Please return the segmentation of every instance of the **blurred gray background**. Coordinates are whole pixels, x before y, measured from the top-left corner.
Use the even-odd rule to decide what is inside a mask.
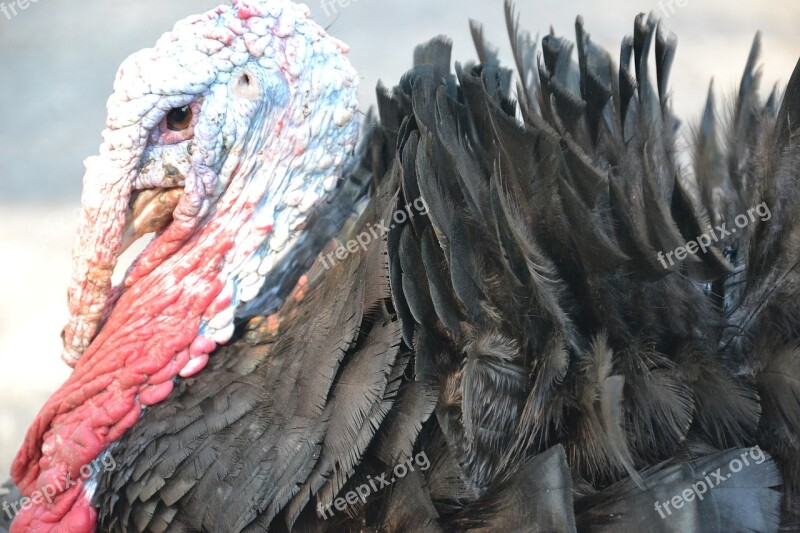
[[[60,332],[66,314],[65,295],[70,269],[70,253],[79,203],[84,158],[96,152],[105,118],[105,104],[119,63],[131,52],[151,45],[180,18],[215,7],[222,0],[81,0],[74,2],[39,0],[24,10],[0,12],[0,482],[7,477],[8,468],[26,429],[48,395],[66,378],[69,369],[60,361]],[[575,15],[582,14],[593,39],[617,55],[621,37],[630,32],[636,13],[653,10],[680,39],[671,82],[674,106],[686,125],[696,120],[704,103],[709,80],[713,75],[717,90],[730,94],[736,85],[756,30],[764,31],[764,93],[776,82],[786,83],[800,54],[797,23],[800,19],[800,1],[774,0],[767,4],[754,0],[602,0],[519,0],[523,26],[542,36],[552,24],[557,33],[573,36]],[[317,20],[352,47],[351,60],[362,76],[361,96],[364,110],[374,101],[374,86],[379,79],[392,86],[409,66],[414,45],[439,33],[453,37],[456,61],[474,59],[467,20],[472,17],[485,23],[487,36],[509,57],[501,0],[329,0],[327,12],[318,0],[308,3]]]

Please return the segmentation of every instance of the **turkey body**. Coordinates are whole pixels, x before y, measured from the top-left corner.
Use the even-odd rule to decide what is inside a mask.
[[[677,42],[651,17],[637,17],[632,38],[624,39],[618,66],[590,40],[580,19],[576,24],[577,64],[570,40],[547,34],[540,51],[505,5],[519,82],[498,60],[476,24],[472,29],[480,63],[451,66],[450,41],[439,37],[416,49],[413,67],[392,90],[378,87],[378,121],[369,125],[333,213],[363,205],[355,220],[331,215],[343,249],[328,243],[308,272],[303,292],[265,320],[266,299],[257,299],[238,314],[237,332],[197,376],[178,381],[166,400],[146,408],[135,426],[107,450],[117,466],[98,475],[93,499],[102,531],[632,531],[800,531],[800,311],[798,307],[800,246],[800,70],[796,70],[783,94],[758,96],[758,37],[725,124],[719,124],[713,94],[693,139],[691,169],[678,163],[678,120],[670,113],[667,81]],[[308,261],[294,264],[278,292],[289,292]],[[331,234],[321,230],[310,258]]]

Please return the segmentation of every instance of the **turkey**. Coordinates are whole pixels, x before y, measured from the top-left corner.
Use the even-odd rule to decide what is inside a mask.
[[[521,28],[511,1],[504,5],[515,70],[504,67],[477,22],[470,26],[479,62],[451,65],[451,41],[439,36],[415,49],[413,67],[393,89],[377,86],[377,116],[358,113],[358,75],[346,58],[347,47],[312,21],[308,8],[287,0],[239,0],[180,22],[154,46],[129,56],[117,73],[99,154],[87,159],[62,358],[75,369],[68,380],[43,406],[16,456],[2,502],[11,532],[191,531],[759,532],[800,530],[800,64],[783,90],[759,96],[760,37],[756,37],[737,95],[726,109],[718,108],[712,89],[688,151],[678,148],[679,120],[671,113],[668,83],[677,41],[653,16],[639,15],[616,60],[591,40],[579,17],[573,42],[552,32],[537,42]],[[118,257],[133,241],[156,234],[117,285],[111,283]]]

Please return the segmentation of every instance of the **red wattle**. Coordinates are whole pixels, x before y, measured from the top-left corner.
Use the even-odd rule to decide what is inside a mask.
[[[58,501],[51,510],[43,506],[37,506],[31,501],[24,505],[10,527],[9,533],[92,533],[96,530],[97,514],[91,504],[90,500],[83,487],[77,485],[61,493]]]
[[[229,239],[207,239],[210,245],[196,247],[178,260],[169,259],[139,280],[121,295],[103,327],[76,366],[71,376],[46,403],[30,428],[12,466],[11,476],[24,495],[29,496],[39,490],[53,490],[62,479],[80,479],[80,467],[89,464],[138,420],[142,405],[151,405],[164,399],[171,392],[172,382],[189,360],[190,349],[197,336],[202,317],[224,286],[218,275],[224,256],[233,246]],[[18,531],[91,531],[82,528],[83,520],[96,516],[87,514],[74,495],[62,489],[55,491],[53,502],[34,503],[25,515],[36,521],[38,530],[20,525]],[[14,523],[34,524],[21,517]],[[197,345],[211,346],[204,340]]]

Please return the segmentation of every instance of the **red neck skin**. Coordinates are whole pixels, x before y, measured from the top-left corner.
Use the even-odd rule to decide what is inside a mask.
[[[175,255],[132,284],[120,297],[101,330],[77,364],[71,376],[48,400],[31,426],[12,466],[12,478],[25,496],[32,497],[30,505],[18,514],[11,527],[11,532],[92,532],[96,526],[96,515],[80,482],[66,489],[64,479],[81,480],[81,467],[89,464],[138,420],[143,405],[151,405],[166,399],[173,387],[173,380],[194,354],[199,327],[207,311],[213,312],[226,302],[216,301],[224,285],[220,275],[225,256],[233,247],[234,232],[219,231],[223,227],[232,227],[220,214],[202,229]],[[241,229],[252,212],[252,205],[247,209],[225,219],[237,218]],[[157,257],[162,246],[158,238],[146,254]],[[55,495],[50,502],[33,499],[36,493]],[[209,340],[201,337],[202,344],[208,346]]]

